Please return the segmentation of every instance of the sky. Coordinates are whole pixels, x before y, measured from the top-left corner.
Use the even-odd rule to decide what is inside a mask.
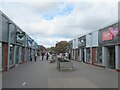
[[[68,41],[73,39],[74,38],[79,37],[93,31],[99,30],[99,29],[104,27],[117,21],[118,19],[118,1],[120,0],[1,0],[0,3],[0,10],[4,13],[12,20],[24,31],[39,44],[44,46],[47,47],[55,46],[55,43],[59,41]]]

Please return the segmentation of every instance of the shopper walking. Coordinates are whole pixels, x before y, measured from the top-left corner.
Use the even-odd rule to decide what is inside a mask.
[[[71,54],[69,52],[69,60],[71,60]]]
[[[46,60],[48,60],[49,54],[47,52],[46,56]]]
[[[35,56],[35,63],[37,59],[37,53]]]
[[[32,55],[30,55],[30,61],[32,61]]]
[[[43,61],[45,53],[43,51],[42,54],[42,61]]]

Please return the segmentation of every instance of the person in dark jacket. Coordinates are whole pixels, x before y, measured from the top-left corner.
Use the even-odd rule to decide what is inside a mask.
[[[71,60],[71,54],[69,52],[69,60]]]
[[[49,54],[47,52],[46,56],[46,60],[48,60]]]
[[[35,63],[37,59],[37,53],[35,56]]]
[[[32,61],[32,55],[30,55],[30,61]]]
[[[42,51],[42,62],[44,58],[44,56],[45,52],[44,54]]]

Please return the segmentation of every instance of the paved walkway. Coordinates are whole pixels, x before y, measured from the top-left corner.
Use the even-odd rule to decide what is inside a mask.
[[[43,61],[39,60],[36,62],[29,62],[20,65],[15,68],[10,69],[8,72],[4,72],[3,75],[3,88],[117,88],[118,86],[118,73],[115,71],[108,70],[103,68],[86,64],[79,62],[74,61],[73,64],[75,68],[75,70],[73,71],[66,71],[68,72],[63,71],[59,72],[56,68],[56,63],[48,63],[50,62],[45,60]]]

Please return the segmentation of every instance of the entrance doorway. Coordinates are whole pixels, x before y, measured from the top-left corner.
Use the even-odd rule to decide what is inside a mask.
[[[90,48],[86,48],[86,62],[90,63],[91,57]]]
[[[2,71],[2,43],[0,41],[0,71]]]
[[[10,51],[9,56],[10,54],[9,63],[11,67],[14,63],[14,47],[11,43],[10,47]]]
[[[15,64],[18,64],[19,58],[19,48],[20,47],[16,46],[16,57]]]
[[[85,58],[84,54],[85,56],[84,52],[84,48],[83,47],[81,51],[82,53],[81,57],[82,55],[82,61],[85,62]]]
[[[101,66],[102,62],[102,47],[97,47],[95,48],[94,49],[94,54],[93,56],[94,62],[92,63],[96,64],[100,64]]]
[[[111,46],[109,47],[108,48],[108,68],[115,69],[115,46]]]
[[[17,64],[21,63],[22,55],[22,51],[21,47],[17,46],[16,47],[16,57],[15,64]]]

